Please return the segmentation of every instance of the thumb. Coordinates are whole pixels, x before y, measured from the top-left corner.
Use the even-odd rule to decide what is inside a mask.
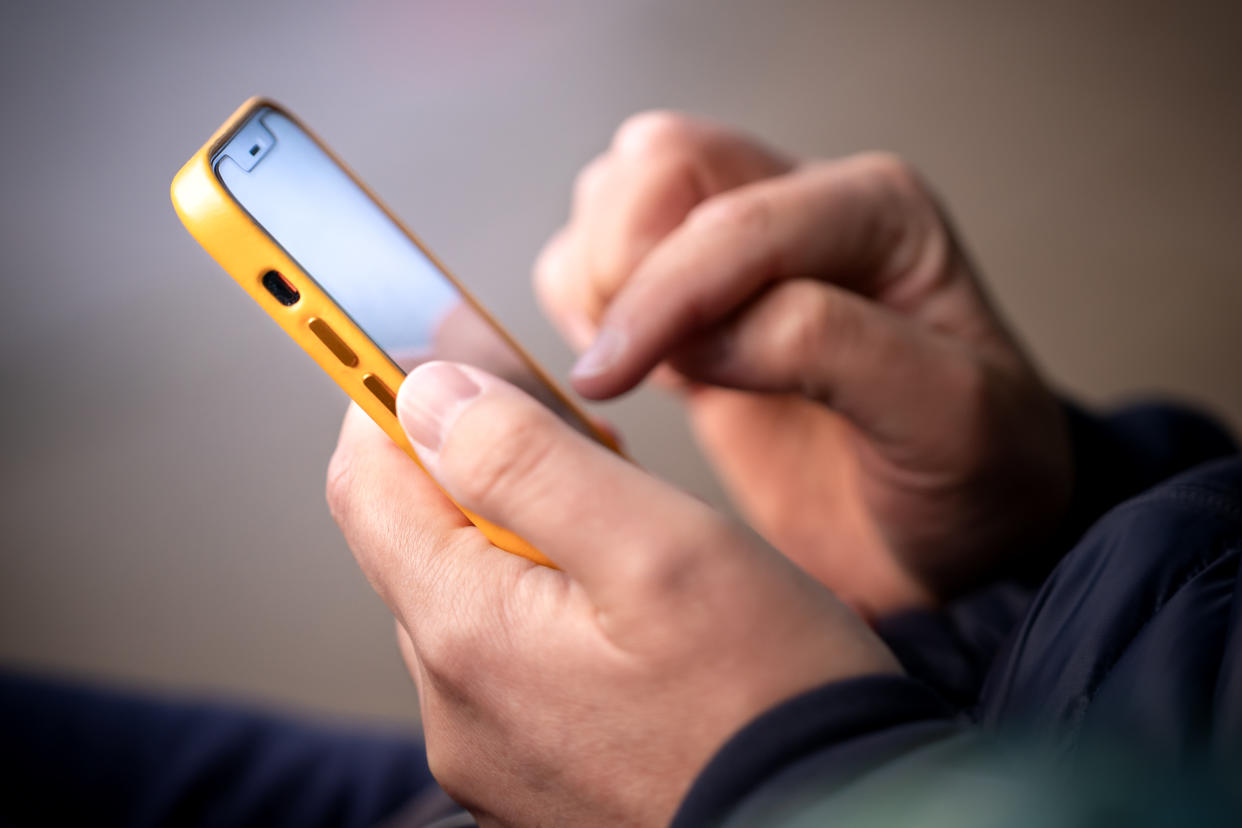
[[[524,537],[584,587],[598,607],[661,579],[661,572],[681,570],[727,523],[702,503],[647,474],[599,444],[584,437],[518,388],[471,366],[445,362],[423,363],[408,375],[398,394],[398,416],[424,467],[460,505]]]
[[[954,432],[954,423],[936,424],[927,420],[944,406],[928,406],[926,402],[944,397],[974,378],[975,367],[952,340],[934,335],[895,312],[841,288],[807,279],[781,283],[758,298],[741,314],[691,340],[672,355],[672,364],[690,380],[721,386],[759,392],[796,393],[822,403],[843,415],[877,444],[907,447],[924,442],[911,440],[921,434]]]

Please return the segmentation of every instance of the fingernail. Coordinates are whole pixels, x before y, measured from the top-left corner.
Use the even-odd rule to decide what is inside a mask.
[[[419,451],[420,458],[426,461],[438,455],[446,432],[462,409],[463,405],[481,393],[481,387],[458,367],[450,363],[436,362],[420,366],[408,375],[398,396],[398,416],[407,435]]]
[[[572,369],[571,374],[574,378],[588,378],[603,374],[619,361],[626,344],[626,338],[623,333],[613,328],[604,327],[599,332],[590,348],[582,354]]]

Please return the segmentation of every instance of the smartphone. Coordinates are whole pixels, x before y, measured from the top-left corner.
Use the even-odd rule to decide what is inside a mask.
[[[328,148],[289,112],[270,100],[254,98],[242,105],[174,177],[171,188],[173,207],[190,233],[246,291],[417,464],[418,460],[396,417],[395,393],[406,373],[422,362],[441,358],[471,364],[523,388],[579,431],[617,451],[613,440],[597,427],[420,242]],[[495,546],[546,565],[552,563],[522,538],[462,508]]]

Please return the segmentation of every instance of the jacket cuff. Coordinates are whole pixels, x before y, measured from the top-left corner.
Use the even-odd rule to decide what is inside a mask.
[[[674,828],[720,824],[738,809],[764,813],[799,800],[808,786],[819,797],[896,756],[957,732],[953,711],[929,688],[905,676],[869,676],[833,683],[791,699],[766,712],[735,734],[714,756],[693,783],[672,822]]]

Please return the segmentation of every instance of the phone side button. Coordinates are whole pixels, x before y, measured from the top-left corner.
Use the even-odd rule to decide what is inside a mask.
[[[385,383],[376,376],[372,374],[366,374],[363,378],[363,382],[367,389],[389,409],[394,414],[396,414],[396,403],[395,396]]]
[[[324,321],[318,318],[311,318],[308,322],[308,327],[343,364],[350,367],[356,367],[359,362],[357,355],[349,347]]]

